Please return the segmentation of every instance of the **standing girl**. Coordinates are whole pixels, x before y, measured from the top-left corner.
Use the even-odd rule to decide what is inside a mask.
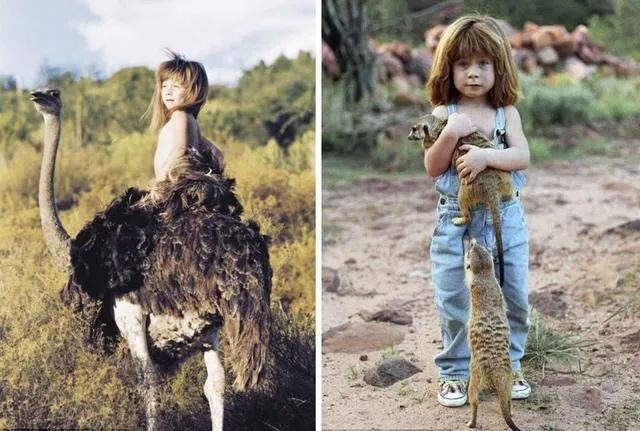
[[[151,115],[150,129],[158,134],[158,142],[154,160],[155,180],[162,180],[171,170],[175,163],[190,151],[204,152],[209,149],[222,166],[222,154],[218,148],[201,134],[197,119],[198,114],[206,101],[208,93],[208,81],[204,67],[198,62],[186,60],[177,54],[169,51],[173,58],[160,64],[157,69],[155,75],[156,83],[153,97],[147,113]]]
[[[425,152],[424,163],[427,173],[436,179],[435,186],[440,195],[438,203],[438,221],[431,244],[432,277],[444,348],[434,359],[439,371],[440,390],[438,396],[440,404],[450,407],[462,406],[467,403],[466,385],[468,380],[470,355],[466,327],[469,315],[469,293],[466,287],[463,263],[463,236],[467,233],[495,252],[495,239],[490,212],[485,207],[471,210],[471,220],[465,225],[455,226],[451,219],[460,215],[457,199],[460,178],[470,181],[488,167],[512,172],[515,193],[511,200],[502,203],[501,210],[505,273],[503,291],[507,305],[511,333],[510,354],[514,376],[512,399],[528,398],[531,388],[522,375],[520,362],[523,356],[529,327],[528,296],[528,233],[520,198],[520,190],[526,182],[521,171],[529,165],[529,151],[518,111],[513,105],[519,100],[520,92],[516,70],[508,40],[496,20],[487,16],[469,15],[458,19],[447,28],[436,50],[427,89],[430,103],[435,107],[432,114],[449,121],[440,136],[430,149]],[[468,152],[458,159],[457,166],[451,167],[452,154],[459,139],[478,130],[494,141],[496,149],[482,149],[471,146],[461,146]]]

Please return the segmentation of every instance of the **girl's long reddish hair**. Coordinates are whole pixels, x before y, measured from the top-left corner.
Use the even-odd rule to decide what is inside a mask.
[[[208,81],[205,69],[201,63],[194,61],[188,61],[182,56],[172,51],[168,50],[172,58],[160,64],[157,69],[155,75],[155,87],[153,96],[149,106],[145,113],[145,117],[151,116],[150,129],[155,132],[158,132],[170,118],[172,113],[177,110],[181,110],[190,113],[197,118],[199,112],[206,101],[208,93]],[[169,110],[164,106],[161,93],[162,82],[168,79],[172,79],[181,84],[184,88],[184,98],[183,103]]]
[[[445,105],[453,103],[457,100],[458,93],[453,82],[453,65],[458,59],[480,54],[489,56],[493,61],[495,73],[495,84],[488,94],[489,102],[495,107],[513,105],[519,101],[521,94],[517,75],[517,71],[508,39],[497,21],[491,17],[472,14],[461,17],[447,27],[436,49],[427,87],[427,97],[432,106]]]

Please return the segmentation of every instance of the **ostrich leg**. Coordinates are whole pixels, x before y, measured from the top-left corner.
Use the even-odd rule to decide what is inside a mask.
[[[203,390],[208,401],[210,409],[212,428],[213,431],[223,431],[223,416],[224,410],[223,397],[225,385],[225,376],[223,366],[217,353],[218,347],[218,337],[217,333],[213,337],[213,349],[204,352],[204,359],[207,370],[207,378],[205,382]]]
[[[146,409],[147,429],[153,431],[159,429],[159,425],[157,415],[158,374],[157,370],[151,359],[147,343],[147,324],[146,320],[147,316],[139,305],[133,304],[121,299],[116,299],[113,310],[114,312],[114,319],[122,335],[126,339],[133,358],[138,362],[141,367],[143,386],[143,397]]]

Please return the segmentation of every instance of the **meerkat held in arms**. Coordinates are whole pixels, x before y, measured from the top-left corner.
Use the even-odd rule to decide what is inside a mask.
[[[488,168],[480,173],[472,182],[461,180],[458,195],[458,203],[461,213],[461,217],[457,217],[452,220],[453,224],[460,225],[467,223],[470,219],[470,210],[479,204],[485,204],[491,211],[497,246],[499,263],[500,286],[504,281],[504,261],[500,213],[499,208],[502,201],[511,199],[514,191],[510,172]],[[407,139],[412,140],[420,140],[424,149],[430,148],[434,143],[446,125],[446,120],[442,120],[433,115],[429,114],[420,118],[418,122],[413,127]],[[472,145],[482,148],[492,148],[493,146],[487,137],[479,132],[475,132],[460,139],[452,156],[452,163],[455,168],[457,160],[465,152],[459,149],[462,144]]]
[[[464,260],[466,281],[470,291],[471,303],[468,327],[468,335],[471,352],[468,394],[471,411],[471,418],[467,426],[473,429],[476,425],[479,392],[486,384],[496,391],[504,419],[511,430],[520,431],[511,418],[512,365],[509,354],[510,331],[506,313],[506,304],[500,287],[495,277],[493,261],[489,251],[470,237],[464,236]]]

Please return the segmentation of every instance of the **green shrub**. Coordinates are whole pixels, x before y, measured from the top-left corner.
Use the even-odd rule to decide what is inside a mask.
[[[379,133],[376,137],[376,144],[371,154],[371,158],[374,166],[388,172],[399,171],[422,166],[422,162],[424,151],[420,145],[412,141],[408,141],[404,135],[394,134],[390,131]]]
[[[356,147],[353,133],[355,120],[354,115],[348,107],[344,95],[344,87],[340,81],[334,83],[328,80],[323,80],[322,101],[322,148],[323,152],[351,153]]]
[[[556,77],[556,84],[548,80],[544,81],[536,77],[530,77],[522,75],[521,80],[524,96],[518,107],[527,133],[540,135],[546,126],[557,124],[571,124],[587,122],[590,118],[591,110],[594,99],[594,94],[582,84]]]
[[[605,16],[592,16],[589,20],[588,26],[591,37],[596,41],[603,43],[608,51],[617,55],[625,57],[630,57],[640,61],[640,32],[638,32],[638,23],[640,20],[640,3],[636,0],[612,0],[613,6],[613,13]]]
[[[594,119],[607,119],[622,120],[635,117],[640,115],[640,80],[637,78],[621,78],[605,77],[585,83],[594,94],[594,100],[592,104],[592,115]]]
[[[548,160],[552,158],[552,154],[549,143],[543,138],[533,136],[528,139],[531,161],[535,163],[544,161]]]

